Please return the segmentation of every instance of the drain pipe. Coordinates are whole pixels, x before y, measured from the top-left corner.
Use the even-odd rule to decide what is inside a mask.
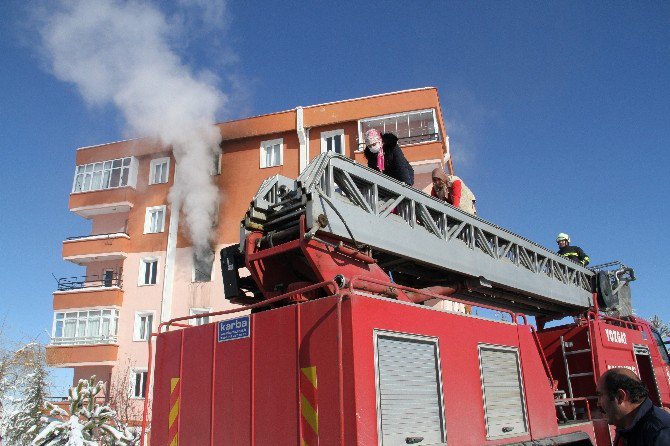
[[[296,109],[296,130],[298,138],[300,150],[299,153],[299,174],[306,168],[309,161],[309,129],[304,129],[304,117],[303,108],[299,105]]]

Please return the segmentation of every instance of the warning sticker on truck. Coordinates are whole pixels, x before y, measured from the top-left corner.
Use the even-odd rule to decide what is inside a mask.
[[[250,335],[250,320],[249,316],[245,316],[237,318],[218,322],[218,342],[228,341],[237,339],[248,338]]]

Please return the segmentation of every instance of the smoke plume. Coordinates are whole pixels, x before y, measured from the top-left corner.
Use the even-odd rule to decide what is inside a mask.
[[[219,152],[220,136],[214,115],[225,105],[226,97],[216,89],[217,77],[207,72],[196,73],[181,60],[175,48],[184,44],[186,23],[212,24],[212,15],[223,16],[225,4],[219,1],[180,0],[170,17],[149,3],[115,0],[100,2],[96,1],[76,0],[59,3],[55,11],[50,11],[41,32],[42,47],[53,72],[60,80],[73,83],[87,103],[98,106],[113,104],[123,116],[132,135],[157,139],[163,146],[171,146],[177,162],[177,173],[169,197],[173,209],[182,209],[188,231],[196,252],[210,251],[212,220],[218,207],[218,191],[210,174],[214,158]],[[203,16],[197,20],[187,20],[197,12]]]

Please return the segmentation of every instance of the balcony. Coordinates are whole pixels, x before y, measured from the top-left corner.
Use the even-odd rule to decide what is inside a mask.
[[[119,260],[125,259],[127,250],[131,239],[127,233],[113,233],[111,234],[101,234],[75,237],[71,237],[63,242],[62,255],[64,260],[70,261],[79,265],[84,265],[90,262],[99,261]]]
[[[68,367],[90,365],[114,365],[118,356],[118,345],[110,344],[86,345],[71,345],[63,346],[53,343],[46,347],[46,360],[48,365],[58,367]]]
[[[102,276],[97,275],[93,276],[84,276],[64,278],[58,279],[58,290],[53,293],[53,310],[65,310],[74,308],[103,307],[120,307],[123,302],[122,278],[116,273],[113,273]]]
[[[51,342],[47,347],[47,364],[60,366],[85,365],[105,365],[116,361],[118,352],[117,338],[119,310],[115,308],[101,308],[100,307],[75,310],[55,311]]]
[[[89,219],[96,215],[116,213],[128,213],[133,206],[136,191],[133,187],[128,186],[114,189],[107,189],[85,192],[71,193],[69,201],[69,207],[71,211],[85,218]]]
[[[85,218],[90,218],[95,215],[119,212],[127,213],[133,205],[137,178],[138,160],[134,156],[116,159],[92,162],[87,164],[78,165],[75,172],[75,177],[69,204],[70,210]]]

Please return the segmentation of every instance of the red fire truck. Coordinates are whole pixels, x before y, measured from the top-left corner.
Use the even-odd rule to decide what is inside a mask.
[[[153,445],[431,445],[534,444],[610,445],[613,434],[596,405],[595,384],[598,376],[611,367],[632,368],[644,381],[655,404],[670,406],[670,362],[662,339],[647,322],[631,314],[630,285],[634,272],[617,262],[589,270],[530,241],[344,158],[328,152],[317,157],[295,181],[277,175],[263,182],[241,225],[241,242],[220,252],[226,298],[240,305],[238,309],[214,313],[224,320],[191,328],[182,317],[162,324],[156,337],[150,438]]]

